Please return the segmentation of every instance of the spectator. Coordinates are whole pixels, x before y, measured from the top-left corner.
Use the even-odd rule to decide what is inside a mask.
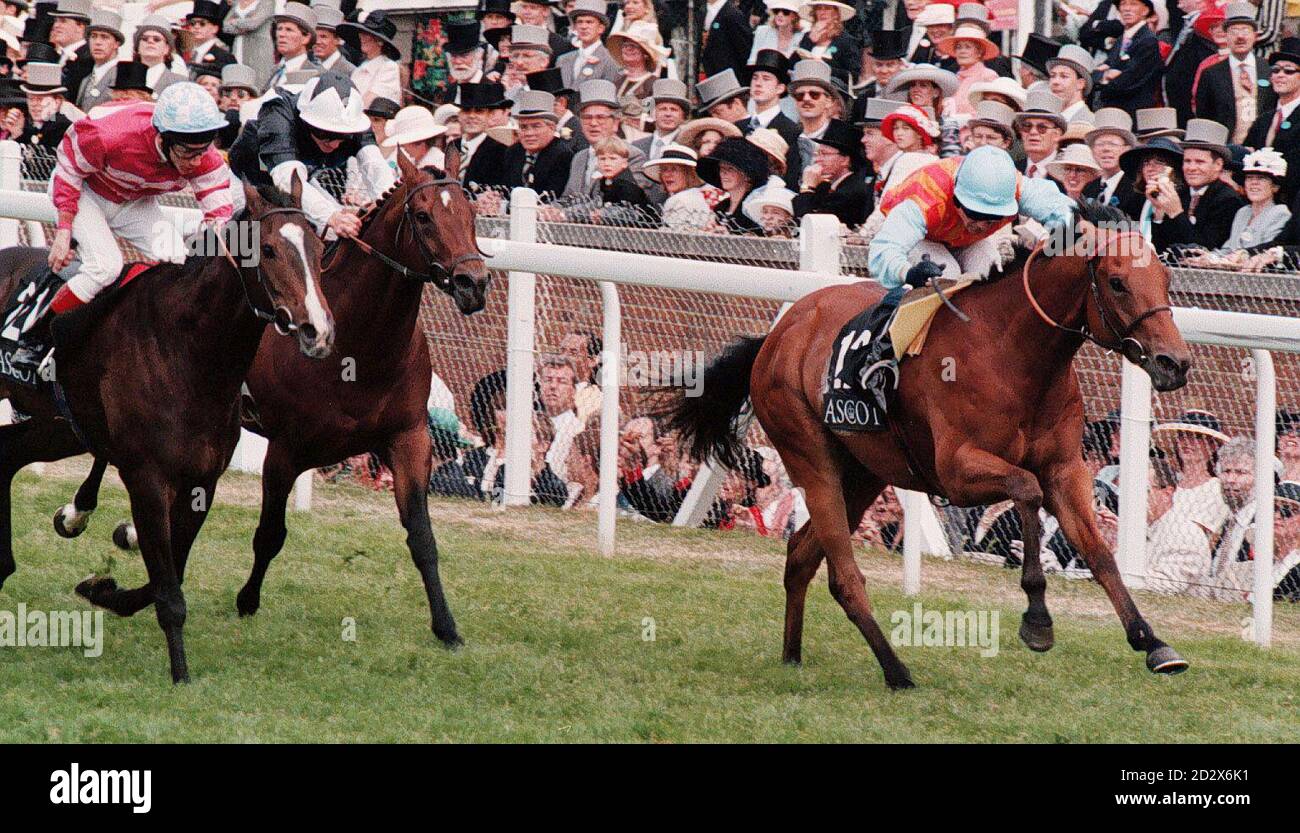
[[[748,60],[749,65],[755,63],[761,51],[770,50],[778,52],[786,59],[790,59],[800,43],[807,26],[800,14],[800,2],[796,0],[766,0],[767,22],[757,27],[754,32],[752,45]]]
[[[570,509],[578,507],[589,510],[594,510],[598,507],[600,480],[600,440],[599,429],[589,428],[579,433],[573,440],[566,463],[567,477],[567,496],[563,508]]]
[[[910,67],[895,75],[887,87],[887,91],[891,96],[900,97],[925,113],[936,122],[949,109],[947,105],[958,89],[959,83],[957,76],[953,73],[930,64],[922,64]]]
[[[762,508],[756,505],[756,490],[770,485],[770,479],[764,470],[762,457],[751,448],[743,448],[740,464],[736,469],[728,470],[718,491],[718,496],[704,523],[704,527],[731,530],[741,528],[750,529],[761,535],[767,535],[768,531],[763,518]]]
[[[861,176],[853,175],[863,165],[861,132],[845,122],[834,119],[821,137],[815,140],[818,145],[813,165],[804,168],[799,195],[794,199],[795,220],[800,220],[809,213],[833,214],[846,226],[855,227],[863,223],[873,207],[871,194]]]
[[[660,25],[654,3],[650,0],[624,0],[615,18],[611,31],[613,33],[625,32],[635,25],[640,24],[647,24],[653,27],[655,34],[652,42],[657,46],[664,46],[663,37],[660,31]]]
[[[1169,593],[1185,593],[1199,582],[1208,570],[1211,558],[1210,532],[1175,509],[1175,497],[1177,493],[1177,475],[1164,459],[1152,459],[1150,468],[1147,520],[1147,565],[1146,588],[1156,592]]]
[[[209,93],[215,103],[220,101],[220,71],[209,67],[193,67],[191,71],[191,79]]]
[[[254,69],[259,89],[265,89],[269,83],[275,62],[273,29],[275,25],[273,18],[276,8],[276,0],[233,0],[223,22],[223,32],[233,37],[231,51],[237,61]]]
[[[739,75],[747,63],[753,43],[753,34],[745,16],[731,0],[707,0],[695,7],[699,25],[696,30],[701,33],[699,65],[701,73],[704,77],[712,76],[729,69]]]
[[[700,101],[700,109],[710,117],[734,124],[744,133],[749,129],[748,103],[749,91],[739,83],[736,72],[730,69],[726,69],[716,75],[708,77],[696,85],[696,94]]]
[[[362,101],[368,105],[375,97],[382,97],[399,102],[403,100],[400,68],[398,62],[401,58],[401,52],[395,41],[397,34],[396,24],[383,11],[374,10],[361,13],[357,22],[344,22],[337,27],[344,39],[363,59],[351,75],[351,80],[362,96]]]
[[[156,96],[168,84],[187,80],[185,64],[174,53],[174,41],[170,25],[164,17],[152,14],[137,25],[134,35],[134,60],[145,65],[147,69],[146,82]]]
[[[381,98],[375,98],[363,111],[369,120],[376,143],[379,146],[395,175],[397,171],[397,152],[396,147],[384,144],[389,134],[390,123],[397,115],[401,108],[396,102]],[[443,133],[438,135],[445,136],[445,125],[438,125],[443,128]]]
[[[1133,177],[1123,170],[1120,161],[1124,153],[1136,146],[1136,139],[1132,131],[1132,117],[1125,111],[1118,108],[1105,108],[1094,114],[1094,128],[1084,137],[1100,169],[1100,176],[1091,182],[1084,190],[1084,196],[1121,209],[1136,221],[1144,200],[1134,187]]]
[[[769,128],[777,131],[790,146],[796,146],[800,127],[782,112],[781,102],[787,91],[787,85],[790,79],[788,61],[779,51],[772,49],[763,49],[751,60],[746,68],[749,85],[749,107],[750,117],[746,132],[761,128]]]
[[[568,15],[576,41],[577,47],[557,59],[556,64],[561,70],[565,86],[579,90],[592,80],[603,80],[616,85],[619,80],[620,68],[601,41],[609,23],[605,0],[577,0]]]
[[[432,144],[435,138],[445,132],[446,128],[436,124],[432,114],[427,108],[419,105],[412,105],[399,111],[388,126],[389,134],[381,144],[386,148],[396,148],[419,168],[430,168],[441,169],[444,164],[443,152]]]
[[[1074,44],[1065,44],[1055,57],[1048,60],[1049,82],[1051,92],[1063,101],[1061,113],[1068,123],[1093,121],[1093,115],[1085,102],[1092,93],[1093,81],[1093,59],[1085,49]]]
[[[950,58],[946,58],[937,52],[936,43],[952,34],[955,28],[956,14],[955,6],[947,3],[935,3],[927,4],[919,13],[912,26],[925,30],[908,61],[914,65],[922,64],[936,66],[945,61],[951,71],[955,71],[956,63]]]
[[[1245,202],[1232,188],[1219,181],[1230,155],[1226,145],[1227,127],[1212,121],[1198,118],[1188,122],[1187,133],[1182,146],[1182,171],[1186,189],[1163,188],[1151,201],[1157,212],[1152,238],[1158,251],[1183,251],[1192,247],[1208,250],[1219,249],[1227,241],[1235,215]]]
[[[460,453],[473,445],[460,435],[460,423],[454,412],[443,408],[430,408],[428,412],[428,425],[432,446],[432,468],[429,485],[429,492],[438,496],[481,499],[480,491],[470,481],[460,460]]]
[[[1152,443],[1166,458],[1175,461],[1179,475],[1178,487],[1173,496],[1173,509],[1184,521],[1198,524],[1202,529],[1212,532],[1222,527],[1229,514],[1225,496],[1216,473],[1216,457],[1228,438],[1220,429],[1220,423],[1214,415],[1202,410],[1188,410],[1176,421],[1155,426],[1151,433]]]
[[[981,29],[985,38],[992,40],[993,23],[988,8],[981,0],[969,0],[957,6],[955,22],[957,27],[976,26]],[[983,63],[1000,77],[1013,80],[1013,71],[1010,58],[1004,55],[999,54],[984,59]],[[945,68],[955,71],[957,66],[945,64]]]
[[[553,31],[551,25],[552,11],[553,5],[547,0],[522,0],[515,5],[517,12],[517,21],[523,24],[539,27],[547,31],[547,42],[554,56],[558,56],[572,50],[573,46],[567,39]],[[477,29],[475,35],[477,39]]]
[[[1016,140],[1013,128],[1015,111],[999,101],[987,100],[978,103],[971,119],[967,124],[971,148],[989,145],[1009,151]]]
[[[64,101],[63,73],[56,63],[28,63],[21,89],[26,95],[26,109],[29,117],[16,141],[23,145],[39,146],[52,152],[56,151],[66,132],[72,126],[72,121],[60,111]]]
[[[508,97],[517,100],[519,91],[526,87],[528,74],[546,70],[550,64],[552,53],[547,30],[542,28],[525,24],[517,24],[512,27],[510,53],[506,70],[501,79]]]
[[[769,128],[758,128],[749,133],[746,140],[757,146],[767,154],[770,172],[768,181],[752,192],[753,198],[761,196],[767,188],[783,188],[790,178],[788,174],[788,163],[793,158],[797,161],[797,150],[788,145],[778,132]],[[759,220],[756,211],[746,208],[752,219]]]
[[[864,52],[863,64],[870,67],[871,75],[860,81],[852,111],[852,119],[855,124],[862,121],[867,100],[873,98],[881,98],[893,77],[906,67],[905,53],[908,31],[880,30],[872,33],[870,41]]]
[[[1075,144],[1066,148],[1047,166],[1049,175],[1060,183],[1063,191],[1076,202],[1082,199],[1085,187],[1100,176],[1100,169],[1088,147],[1083,144]]]
[[[504,171],[503,184],[506,188],[527,187],[552,198],[561,194],[566,184],[573,154],[567,144],[556,137],[558,118],[555,113],[554,97],[548,92],[526,90],[520,94],[512,112],[519,128],[519,141],[506,150],[503,160]]]
[[[1132,180],[1134,190],[1143,200],[1136,218],[1142,233],[1148,240],[1152,240],[1152,225],[1157,216],[1156,200],[1168,205],[1180,199],[1178,195],[1181,185],[1182,149],[1176,141],[1163,137],[1155,137],[1123,153],[1120,158],[1120,165],[1126,176]],[[1124,198],[1121,194],[1121,205]]]
[[[1208,0],[1178,0],[1177,6],[1183,13],[1182,22],[1167,59],[1163,82],[1165,103],[1177,112],[1178,126],[1183,127],[1194,114],[1193,108],[1192,85],[1196,70],[1204,60],[1216,54],[1217,47],[1208,33],[1196,25],[1208,5],[1214,5]]]
[[[714,118],[694,119],[684,125],[678,135],[678,142],[695,152],[698,159],[709,155],[723,139],[743,136],[740,128],[729,122]]]
[[[946,115],[969,115],[974,111],[968,98],[973,84],[992,82],[1000,76],[984,63],[998,56],[1000,51],[996,44],[989,40],[981,27],[969,24],[957,26],[953,34],[937,44],[936,49],[939,54],[954,59],[958,67],[956,74],[959,84],[955,95],[949,99],[950,109]]]
[[[658,159],[667,147],[676,142],[679,131],[689,115],[690,105],[687,88],[684,83],[674,78],[663,78],[655,81],[651,91],[654,119],[654,126],[651,134],[634,142],[633,146],[643,153],[647,161]]]
[[[600,411],[602,400],[599,378],[602,344],[600,337],[588,331],[566,333],[560,343],[560,353],[574,365],[578,380],[575,389],[575,409],[579,419],[584,425]]]
[[[1027,91],[1013,80],[1009,78],[999,77],[993,81],[984,83],[977,83],[971,86],[968,98],[973,109],[981,101],[989,100],[996,101],[1008,107],[1014,112],[1019,112],[1024,109],[1027,102]]]
[[[650,203],[645,193],[635,181],[628,167],[630,147],[627,143],[615,136],[601,140],[592,146],[596,160],[599,177],[599,195],[602,206],[613,206],[631,209],[646,209]],[[592,222],[613,222],[620,219],[640,216],[634,213],[613,215],[602,209]]]
[[[342,52],[343,41],[337,32],[337,27],[345,21],[344,15],[339,9],[326,5],[314,5],[313,10],[317,15],[316,38],[312,53],[322,67],[322,71],[331,70],[350,76],[356,68]]]
[[[1212,120],[1225,126],[1231,142],[1241,145],[1260,113],[1270,112],[1275,106],[1276,96],[1254,53],[1258,32],[1255,7],[1249,3],[1229,3],[1226,12],[1225,24],[1228,41],[1228,59],[1206,68],[1199,82],[1195,102],[1195,111],[1198,118]]]
[[[794,65],[789,84],[790,93],[796,104],[801,130],[797,143],[800,155],[800,171],[812,163],[816,147],[815,139],[820,137],[830,123],[836,100],[841,95],[832,82],[829,65],[813,60],[802,60]]]
[[[557,121],[556,136],[568,143],[570,150],[576,153],[586,146],[586,140],[578,126],[576,117],[570,108],[570,103],[574,96],[574,91],[565,87],[560,69],[552,67],[541,72],[529,74],[526,79],[529,89],[551,93],[554,98]]]
[[[1276,452],[1282,464],[1281,481],[1300,483],[1300,412],[1289,410],[1282,410],[1277,413],[1276,428]]]
[[[925,112],[906,104],[899,107],[884,118],[880,129],[884,137],[895,145],[902,153],[917,153],[932,157],[927,162],[933,162],[935,143],[941,133],[939,127]]]
[[[646,163],[644,173],[661,186],[667,197],[662,208],[662,222],[664,227],[676,231],[698,230],[712,224],[712,212],[721,194],[710,186],[707,193],[697,173],[697,156],[694,150],[684,145],[673,144],[666,147],[660,158]]]
[[[1254,443],[1250,438],[1239,437],[1225,443],[1219,450],[1216,471],[1226,509],[1226,517],[1216,530],[1212,543],[1212,558],[1207,583],[1227,583],[1229,587],[1238,588],[1249,587],[1249,577],[1242,577],[1242,569],[1233,565],[1251,560],[1251,541],[1249,534],[1255,518],[1254,493]]]
[[[318,22],[314,11],[302,3],[291,2],[285,4],[283,10],[274,16],[275,49],[280,59],[271,75],[269,87],[276,88],[286,86],[288,73],[318,65],[311,51]],[[401,95],[386,95],[393,100],[398,100]]]
[[[745,199],[755,188],[767,181],[770,170],[767,154],[755,145],[743,139],[730,138],[722,141],[710,155],[700,160],[697,167],[701,179],[721,189],[725,195],[714,211],[719,222],[725,230],[740,234],[762,234],[762,228],[742,210]]]
[[[762,195],[753,201],[752,208],[759,213],[759,222],[767,237],[788,238],[793,237],[797,228],[795,220],[795,193],[783,187],[766,189]]]
[[[506,146],[487,135],[487,130],[498,115],[506,112],[511,104],[505,97],[503,84],[492,82],[459,85],[457,103],[460,109],[461,136],[458,143],[461,156],[461,180],[468,187],[487,188],[500,185],[504,171]]]
[[[443,47],[443,53],[446,57],[447,73],[445,96],[447,101],[457,101],[458,87],[462,84],[477,84],[485,81],[485,45],[480,36],[480,26],[477,22],[447,23],[443,29],[447,39]]]
[[[613,137],[617,128],[616,115],[619,109],[614,84],[608,80],[598,79],[584,82],[580,90],[579,116],[582,132],[588,145],[574,155],[569,170],[569,174],[563,195],[571,201],[593,200],[599,197],[600,178],[598,173],[595,155],[591,148],[604,139]],[[640,174],[644,160],[644,154],[638,149],[632,147],[629,151],[629,167],[635,176]],[[591,17],[587,15],[580,19]]]
[[[1110,35],[1115,41],[1108,51],[1105,61],[1094,70],[1094,79],[1098,87],[1098,101],[1103,106],[1118,107],[1132,113],[1141,108],[1154,106],[1159,89],[1164,67],[1160,52],[1158,39],[1147,24],[1147,17],[1155,13],[1155,0],[1119,0],[1120,33]]]
[[[571,441],[585,426],[578,418],[576,410],[576,394],[577,372],[572,362],[562,355],[551,355],[543,359],[539,372],[541,387],[540,399],[543,411],[553,429],[553,440],[545,461],[562,480],[566,477],[565,466]]]
[[[1275,495],[1274,520],[1275,527],[1274,540],[1274,599],[1300,603],[1300,483],[1284,482],[1278,486]]]
[[[86,38],[91,16],[91,2],[87,0],[59,0],[55,9],[48,14],[53,20],[48,41],[60,52],[59,64],[62,69],[62,84],[75,98],[83,81],[91,74],[94,64]]]
[[[1016,166],[1029,178],[1045,179],[1048,175],[1047,166],[1056,159],[1059,141],[1067,126],[1066,120],[1061,115],[1061,99],[1047,90],[1034,90],[1027,95],[1025,110],[1015,116],[1014,125],[1025,151],[1025,159]]]
[[[661,72],[669,53],[656,43],[659,39],[658,29],[652,22],[643,21],[632,23],[628,29],[612,34],[607,41],[607,47],[615,61],[621,68],[617,83],[617,96],[621,100],[629,95],[639,100],[652,96],[653,87]]]
[[[813,0],[802,5],[800,13],[811,21],[810,27],[799,43],[799,53],[801,57],[825,61],[832,68],[832,74],[848,80],[859,69],[861,60],[857,44],[844,30],[844,23],[855,16],[855,8],[835,0]]]
[[[1300,119],[1295,110],[1300,102],[1300,38],[1288,38],[1283,40],[1278,50],[1269,55],[1271,85],[1277,97],[1273,107],[1261,111],[1246,141],[1247,146],[1256,148],[1271,147],[1288,160],[1288,169],[1282,192],[1293,197],[1300,194],[1300,164],[1291,164],[1300,157]]]
[[[226,115],[228,127],[222,130],[218,140],[218,146],[223,150],[228,150],[234,143],[242,126],[240,112],[242,107],[257,96],[259,92],[256,75],[252,68],[234,62],[223,68],[218,94],[218,106]]]
[[[78,108],[88,113],[95,107],[111,100],[110,85],[114,79],[113,72],[118,62],[118,54],[126,39],[122,31],[121,16],[115,12],[97,9],[93,12],[87,34],[92,66],[79,88],[69,90],[75,93],[74,99]]]
[[[190,47],[182,57],[193,71],[205,68],[216,70],[215,74],[219,79],[221,67],[237,62],[234,55],[226,49],[218,37],[221,31],[224,9],[221,3],[210,0],[197,0],[193,4],[193,9],[185,18],[185,28],[190,37]],[[337,13],[341,22],[341,13]]]
[[[866,547],[883,549],[889,552],[901,552],[903,537],[903,511],[893,486],[887,486],[870,506],[858,528],[856,536]]]
[[[632,418],[626,423],[620,436],[619,453],[619,471],[620,496],[635,511],[649,520],[663,523],[672,522],[692,483],[692,474],[685,467],[674,436],[659,433],[653,421],[647,417]]]
[[[1244,185],[1247,203],[1236,212],[1228,239],[1222,248],[1201,258],[1189,258],[1186,262],[1190,265],[1216,266],[1224,262],[1240,267],[1249,256],[1248,249],[1277,238],[1292,215],[1286,204],[1276,202],[1282,184],[1285,179],[1288,163],[1278,152],[1269,147],[1246,155],[1243,165]]]
[[[1021,55],[1015,56],[1019,63],[1017,77],[1022,89],[1027,89],[1038,81],[1047,81],[1046,61],[1056,56],[1060,49],[1062,43],[1034,32],[1030,32]],[[1101,49],[1101,45],[1093,46],[1085,41],[1081,43],[1088,49],[1096,50]],[[1102,0],[1101,6],[1109,6],[1111,0]],[[1119,26],[1119,20],[1109,22]]]

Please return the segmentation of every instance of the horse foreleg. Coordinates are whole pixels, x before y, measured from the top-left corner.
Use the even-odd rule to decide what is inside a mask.
[[[1021,586],[1028,599],[1028,608],[1023,616],[1019,634],[1022,640],[1032,651],[1043,652],[1050,650],[1054,644],[1053,623],[1045,603],[1046,581],[1042,566],[1040,549],[1041,527],[1039,516],[1040,500],[1032,502],[1016,502],[1016,508],[1021,518],[1023,552]]]
[[[438,553],[429,515],[427,495],[431,466],[431,440],[423,423],[416,428],[399,435],[381,455],[393,473],[395,498],[402,523],[407,532],[407,545],[415,564],[421,575],[430,607],[433,633],[448,648],[463,644],[445,596],[438,569]]]
[[[62,507],[54,515],[53,524],[57,534],[65,538],[73,538],[79,536],[87,526],[91,515],[97,507],[98,495],[107,466],[107,461],[95,458],[90,472],[76,492],[73,502]]]
[[[1048,481],[1047,508],[1058,520],[1067,539],[1081,554],[1095,578],[1105,590],[1124,626],[1128,642],[1133,649],[1147,653],[1146,663],[1150,671],[1160,673],[1176,673],[1187,669],[1188,663],[1175,650],[1156,637],[1151,627],[1142,617],[1121,578],[1112,552],[1097,528],[1090,474],[1080,459],[1053,471]]]
[[[174,501],[171,512],[171,544],[173,556],[173,563],[178,582],[183,585],[188,558],[195,540],[206,519],[215,498],[216,479],[214,479],[188,490],[181,490]]]
[[[253,541],[255,561],[247,581],[237,596],[237,609],[240,616],[251,616],[259,610],[262,585],[270,563],[281,550],[287,535],[285,517],[287,501],[297,472],[286,446],[272,441],[269,447],[262,474],[262,501],[259,522]]]
[[[140,548],[152,588],[156,614],[166,639],[173,683],[189,682],[189,676],[183,638],[183,628],[187,614],[185,600],[175,568],[171,538],[171,511],[177,491],[158,473],[129,474],[122,472],[131,498],[132,516],[139,535]]]

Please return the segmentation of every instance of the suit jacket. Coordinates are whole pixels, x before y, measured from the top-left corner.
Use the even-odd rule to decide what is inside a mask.
[[[93,71],[82,82],[76,93],[74,102],[78,108],[87,113],[92,109],[97,106],[111,100],[111,85],[116,81],[116,62],[106,70],[97,84],[92,85]]]
[[[844,33],[835,38],[830,45],[828,54],[824,56],[836,74],[847,80],[859,74],[861,64],[860,49],[854,41],[848,34]],[[814,45],[809,34],[805,34],[799,44],[799,48],[811,51]],[[797,53],[793,58],[798,58]]]
[[[464,171],[462,181],[466,187],[477,185],[483,187],[496,187],[504,184],[505,162],[507,147],[489,136],[484,138],[473,155],[468,166]]]
[[[198,61],[187,61],[192,70],[197,66],[221,69],[228,65],[236,62],[235,56],[218,42],[208,49]]]
[[[69,59],[62,67],[62,84],[69,93],[75,94],[80,88],[83,82],[94,69],[94,61],[91,56],[88,44],[84,44],[77,49],[75,59]]]
[[[1153,242],[1159,252],[1190,246],[1198,246],[1211,250],[1222,247],[1230,235],[1232,223],[1238,208],[1245,204],[1245,200],[1222,182],[1216,181],[1208,186],[1198,203],[1195,213],[1191,217],[1186,209],[1177,217],[1152,225]],[[1188,189],[1184,186],[1178,190],[1185,209],[1190,202]]]
[[[1232,72],[1231,58],[1212,65],[1202,73],[1195,99],[1195,113],[1198,118],[1212,119],[1228,127],[1230,137],[1237,129],[1237,115],[1235,93],[1237,84]],[[1257,114],[1272,111],[1276,102],[1276,96],[1271,86],[1256,84]],[[1267,82],[1267,67],[1264,61],[1257,56],[1255,60],[1258,80]]]
[[[600,179],[588,178],[586,174],[592,149],[588,146],[578,151],[574,154],[570,163],[568,178],[563,193],[566,198],[597,197],[600,192]],[[645,191],[657,184],[645,177],[642,169],[645,161],[645,154],[638,148],[632,145],[629,149],[629,169],[632,173],[637,184]]]
[[[1080,28],[1078,38],[1080,45],[1092,52],[1102,51],[1106,49],[1105,41],[1109,38],[1121,38],[1123,31],[1123,26],[1119,19],[1110,19],[1110,13],[1115,4],[1110,0],[1102,0]]]
[[[1134,220],[1138,220],[1145,200],[1134,188],[1134,180],[1129,174],[1123,174],[1112,195],[1111,204],[1117,207]],[[1085,198],[1099,199],[1102,191],[1102,178],[1097,178],[1085,186],[1082,193]]]
[[[242,63],[252,68],[256,73],[258,86],[265,88],[275,67],[274,24],[273,16],[277,6],[275,0],[258,0],[250,14],[245,17],[240,16],[233,5],[226,15],[222,27],[223,33],[233,36],[234,43],[242,50]]]
[[[855,227],[863,223],[874,207],[873,195],[860,173],[852,172],[833,189],[830,183],[822,182],[813,191],[798,193],[793,202],[796,222],[801,220],[804,215],[814,213],[835,215],[844,225]]]
[[[43,122],[38,126],[30,121],[26,122],[23,133],[15,140],[21,144],[39,146],[51,151],[56,151],[67,130],[71,127],[72,123],[61,111]]]
[[[1217,52],[1215,45],[1198,34],[1190,33],[1184,43],[1171,53],[1167,61],[1164,77],[1164,85],[1166,105],[1174,108],[1177,112],[1179,126],[1183,128],[1194,113],[1192,87],[1196,71],[1201,62]]]
[[[1156,106],[1164,66],[1161,58],[1158,39],[1147,27],[1141,27],[1133,38],[1126,54],[1122,50],[1122,32],[1107,55],[1106,64],[1109,69],[1119,69],[1122,74],[1108,82],[1102,84],[1102,72],[1094,73],[1094,80],[1097,86],[1097,98],[1101,106],[1117,107],[1126,111],[1132,116],[1137,110]]]
[[[593,53],[594,63],[585,63],[580,67],[574,68],[580,53],[575,49],[561,56],[555,61],[555,65],[560,69],[565,86],[575,90],[585,81],[596,79],[606,79],[617,86],[620,80],[621,68],[602,43]]]
[[[1297,107],[1282,124],[1287,126],[1280,126],[1275,135],[1271,146],[1280,153],[1289,161],[1283,189],[1283,195],[1297,196],[1300,185],[1300,107]],[[1261,112],[1248,134],[1244,143],[1249,147],[1258,149],[1265,146],[1268,133],[1276,114],[1276,102],[1271,107]]]
[[[565,142],[555,139],[538,153],[537,159],[526,178],[523,173],[526,152],[518,142],[506,149],[504,157],[503,185],[508,188],[523,187],[531,188],[540,194],[561,195],[567,183],[572,153]]]
[[[700,59],[701,70],[704,75],[711,76],[728,68],[734,69],[738,77],[744,77],[744,72],[752,46],[753,35],[746,16],[738,9],[734,2],[728,0],[715,17],[707,32],[702,31],[706,12],[705,3],[701,2],[697,7],[697,20],[702,33],[703,47]]]

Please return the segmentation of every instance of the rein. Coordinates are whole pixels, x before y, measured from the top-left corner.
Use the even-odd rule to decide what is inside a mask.
[[[440,264],[429,250],[424,238],[415,233],[415,222],[412,216],[412,200],[418,193],[428,188],[452,186],[461,187],[459,180],[452,178],[443,178],[417,184],[410,189],[403,204],[403,215],[398,225],[396,239],[400,246],[404,230],[409,227],[411,235],[424,259],[432,264],[438,270],[432,275],[413,270],[377,249],[359,237],[341,239],[349,240],[367,254],[378,259],[391,269],[406,278],[421,283],[431,283],[447,294],[452,291],[452,278],[457,267],[464,263],[478,261],[485,264],[485,255],[480,251],[458,257],[448,265]]]
[[[1101,298],[1096,256],[1089,258],[1087,262],[1091,295],[1103,325],[1114,340],[1112,344],[1104,343],[1090,332],[1086,322],[1079,328],[1068,327],[1054,320],[1037,301],[1029,282],[1031,266],[1044,247],[1040,242],[1029,255],[1022,269],[1022,283],[1025,294],[1034,310],[1045,323],[1064,332],[1079,336],[1104,350],[1117,352],[1139,363],[1147,358],[1145,348],[1130,336],[1138,326],[1148,318],[1171,309],[1169,305],[1155,306],[1139,315],[1121,330],[1113,320]],[[1125,347],[1131,343],[1136,349],[1131,354]]]
[[[234,269],[240,280],[247,304],[257,318],[272,324],[280,335],[290,335],[300,328],[290,320],[282,321],[274,311],[268,312],[257,305],[253,300],[243,271],[226,244],[224,236],[219,230],[216,235],[220,243],[224,256]],[[285,207],[275,207],[252,219],[259,224],[269,216],[276,214],[290,214],[306,217],[305,213],[300,209]],[[259,257],[256,272],[258,283],[269,299],[270,294],[263,276]]]

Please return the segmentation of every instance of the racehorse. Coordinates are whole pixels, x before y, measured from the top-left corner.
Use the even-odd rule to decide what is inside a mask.
[[[56,347],[57,380],[65,395],[67,420],[48,392],[0,384],[0,393],[29,418],[0,430],[0,584],[14,572],[9,488],[14,474],[28,463],[61,459],[90,450],[97,459],[116,465],[127,488],[149,583],[135,590],[119,590],[111,578],[88,578],[76,591],[95,604],[128,616],[152,602],[166,637],[173,683],[189,681],[183,638],[186,605],[181,586],[190,549],[211,508],[217,481],[228,465],[239,436],[239,390],[269,321],[280,331],[295,334],[296,349],[316,360],[330,354],[334,337],[332,313],[317,283],[322,245],[301,209],[301,182],[295,179],[292,194],[244,186],[248,209],[243,220],[259,223],[258,265],[242,267],[231,253],[190,257],[183,265],[157,265],[131,283],[66,316],[82,316],[82,335]],[[0,297],[9,297],[20,275],[46,261],[46,249],[14,248],[0,253]]]
[[[433,633],[448,647],[462,643],[442,589],[427,499],[432,449],[425,419],[432,374],[427,343],[417,320],[425,283],[432,283],[453,298],[462,314],[473,314],[484,307],[489,276],[476,242],[473,210],[458,181],[459,153],[454,148],[446,155],[446,170],[431,174],[417,169],[399,153],[402,181],[368,215],[358,242],[341,242],[327,257],[321,283],[339,314],[336,349],[346,366],[304,361],[282,340],[266,335],[246,379],[257,415],[244,426],[268,438],[269,446],[262,470],[262,513],[254,539],[255,564],[236,600],[240,616],[256,614],[267,567],[285,544],[285,505],[297,474],[373,450],[393,472],[395,499],[411,556],[422,577],[431,610]],[[104,470],[99,461],[73,502],[54,519],[58,529],[69,509],[83,528]],[[119,546],[129,541],[133,533],[121,529],[113,535]]]
[[[1091,476],[1082,459],[1083,408],[1073,358],[1085,340],[1121,354],[1150,374],[1157,391],[1175,390],[1186,383],[1190,354],[1172,319],[1168,296],[1169,274],[1148,244],[1136,234],[1111,230],[1100,234],[1095,252],[1075,248],[1049,258],[1039,249],[1010,266],[1000,279],[972,286],[952,300],[971,319],[967,324],[942,306],[932,321],[922,353],[901,363],[899,384],[889,414],[893,429],[878,433],[831,432],[821,422],[829,361],[842,326],[884,294],[874,281],[816,290],[793,305],[767,336],[734,341],[706,370],[702,396],[674,398],[667,410],[669,422],[695,457],[733,466],[742,445],[737,430],[747,397],[795,485],[803,487],[810,518],[788,541],[784,581],[786,596],[783,660],[800,663],[806,588],[825,558],[831,594],[870,644],[890,689],[911,688],[914,682],[873,617],[863,575],[854,560],[850,535],[886,484],[940,496],[961,507],[1013,500],[1022,520],[1024,551],[1021,585],[1029,598],[1019,635],[1035,652],[1051,649],[1054,639],[1039,554],[1040,506],[1053,514],[1115,606],[1132,649],[1146,652],[1148,669],[1168,674],[1184,670],[1188,663],[1154,634],[1123,585],[1112,554],[1096,527]],[[1079,208],[1078,220],[1122,222],[1113,210],[1090,203]]]

